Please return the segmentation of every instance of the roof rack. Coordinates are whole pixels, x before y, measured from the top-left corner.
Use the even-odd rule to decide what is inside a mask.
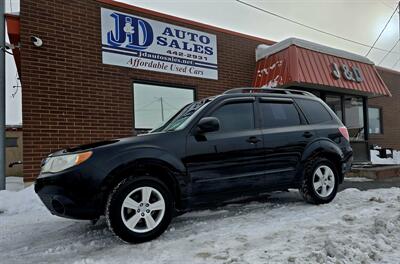
[[[227,94],[246,93],[261,93],[280,94],[299,95],[309,96],[316,97],[315,95],[309,92],[298,90],[289,89],[273,88],[234,88],[236,89],[231,89],[224,92],[223,94]]]

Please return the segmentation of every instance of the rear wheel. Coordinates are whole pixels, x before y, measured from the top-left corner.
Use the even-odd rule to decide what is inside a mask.
[[[151,240],[162,234],[166,229],[171,221],[173,209],[173,202],[172,197],[168,189],[163,183],[156,179],[147,177],[143,178],[131,178],[124,180],[118,184],[109,197],[106,209],[106,215],[108,226],[113,233],[126,242],[135,243],[139,243]]]
[[[339,179],[337,169],[333,163],[326,159],[317,157],[307,162],[304,171],[303,178],[303,182],[301,187],[300,192],[305,200],[310,203],[317,204],[322,204],[331,202],[337,194],[338,184]]]

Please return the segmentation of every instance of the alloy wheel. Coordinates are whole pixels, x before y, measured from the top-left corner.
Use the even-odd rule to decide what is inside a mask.
[[[140,233],[145,233],[151,231],[159,225],[163,218],[165,211],[165,201],[163,197],[159,191],[152,187],[148,187],[144,186],[146,187],[141,187],[134,190],[127,195],[122,204],[121,211],[121,216],[124,223],[126,227],[135,232]]]
[[[317,167],[313,175],[313,185],[314,189],[319,196],[323,198],[325,198],[331,195],[335,187],[335,177],[334,173],[330,167],[325,165],[320,165],[322,166]]]

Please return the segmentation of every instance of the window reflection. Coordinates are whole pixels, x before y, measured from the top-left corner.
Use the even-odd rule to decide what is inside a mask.
[[[341,98],[340,96],[328,95],[326,97],[326,101],[327,105],[331,108],[340,119],[341,120],[343,121],[343,117],[342,108]]]
[[[159,126],[174,115],[184,106],[194,101],[194,89],[189,89],[141,83],[134,83],[133,87],[134,95],[134,113],[135,129],[141,131],[147,131]]]

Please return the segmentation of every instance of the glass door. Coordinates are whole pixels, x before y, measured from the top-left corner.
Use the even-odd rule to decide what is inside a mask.
[[[343,110],[341,96],[337,95],[326,95],[325,101],[327,104],[343,122],[343,115],[342,108]]]
[[[366,106],[365,108],[366,101],[362,97],[350,96],[344,96],[345,122],[349,132],[351,145],[353,149],[354,157],[354,161],[365,162],[369,162],[369,155],[368,142],[366,137],[365,120],[365,115],[367,115],[365,112]]]
[[[350,139],[352,141],[365,141],[364,124],[364,120],[363,101],[362,97],[349,96],[345,96],[345,100],[344,104],[345,108],[345,116],[346,118],[345,123],[349,131]]]
[[[326,94],[325,97],[325,101],[328,105],[342,121],[348,129],[350,138],[350,142],[353,149],[354,157],[354,161],[365,162],[369,162],[369,155],[368,142],[365,133],[365,106],[366,102],[363,97],[357,96],[344,95]]]

